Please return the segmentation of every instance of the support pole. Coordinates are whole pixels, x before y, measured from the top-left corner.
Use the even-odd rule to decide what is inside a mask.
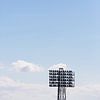
[[[57,100],[66,100],[66,87],[62,87],[60,83],[60,70],[59,68],[58,79],[58,93]]]

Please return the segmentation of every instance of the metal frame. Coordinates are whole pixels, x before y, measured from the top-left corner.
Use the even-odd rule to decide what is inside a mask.
[[[66,87],[74,87],[75,85],[75,73],[73,71],[69,70],[64,70],[63,68],[59,68],[59,70],[49,70],[49,86],[52,87],[58,87],[58,91],[57,100],[66,100]]]

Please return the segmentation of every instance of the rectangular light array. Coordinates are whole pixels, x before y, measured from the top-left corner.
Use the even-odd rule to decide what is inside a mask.
[[[74,76],[75,78],[75,73],[70,70],[69,71],[63,70],[49,70],[49,86],[52,87],[59,87],[57,86],[62,87],[74,87],[75,85],[75,81],[74,83],[75,79]]]

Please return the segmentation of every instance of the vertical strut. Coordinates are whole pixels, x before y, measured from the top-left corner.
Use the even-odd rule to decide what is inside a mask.
[[[57,100],[66,100],[66,87],[61,87],[60,80],[60,70],[59,68],[58,79],[58,93]]]
[[[58,93],[57,100],[60,100],[59,96],[60,94],[60,87],[58,87]]]
[[[58,96],[57,100],[66,100],[66,88],[64,87],[58,87]]]

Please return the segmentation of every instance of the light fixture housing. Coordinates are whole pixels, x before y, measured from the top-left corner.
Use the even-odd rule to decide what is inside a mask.
[[[59,70],[49,70],[49,87],[74,87],[75,85],[75,73],[71,70],[64,70],[63,68],[59,68]]]

